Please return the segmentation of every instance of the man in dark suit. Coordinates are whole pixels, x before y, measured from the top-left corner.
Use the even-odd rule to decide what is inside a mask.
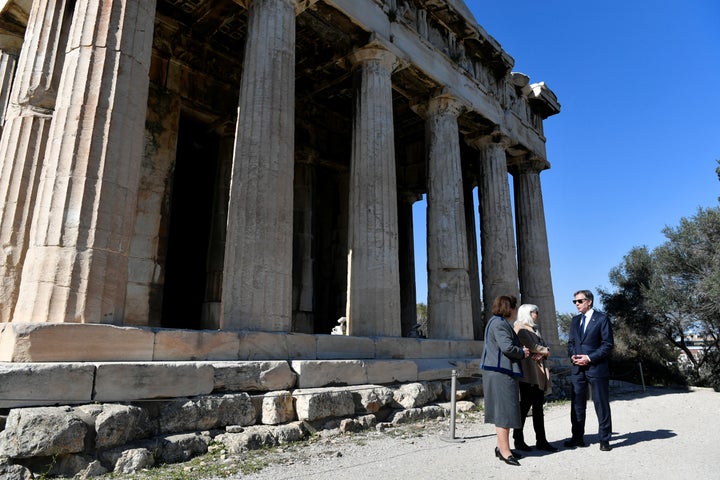
[[[592,387],[592,398],[599,425],[600,451],[611,451],[610,442],[612,430],[611,413],[609,399],[609,357],[614,345],[611,322],[605,314],[593,309],[593,293],[587,289],[575,292],[573,302],[580,313],[572,319],[570,329],[568,344],[568,354],[572,361],[571,374],[572,389],[571,400],[571,412],[572,438],[564,443],[566,447],[586,447],[584,439],[588,386]]]

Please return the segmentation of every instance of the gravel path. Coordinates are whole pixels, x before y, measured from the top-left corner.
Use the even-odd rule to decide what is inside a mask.
[[[650,389],[646,392],[615,391],[611,397],[613,421],[612,452],[600,452],[597,442],[597,424],[592,404],[588,403],[588,413],[586,442],[591,444],[588,448],[564,449],[562,443],[570,433],[569,403],[546,406],[546,427],[548,439],[561,450],[556,453],[529,451],[518,467],[506,465],[494,457],[495,435],[493,426],[484,424],[478,414],[466,417],[458,413],[455,426],[455,441],[449,437],[450,427],[449,419],[384,431],[328,437],[299,447],[291,447],[278,453],[274,463],[258,473],[232,478],[247,480],[276,480],[312,478],[317,480],[370,479],[397,480],[489,478],[509,478],[516,475],[537,480],[564,478],[610,479],[627,478],[679,479],[684,478],[720,479],[720,394],[708,389],[676,390]],[[526,441],[532,445],[535,439],[529,420],[526,426]]]

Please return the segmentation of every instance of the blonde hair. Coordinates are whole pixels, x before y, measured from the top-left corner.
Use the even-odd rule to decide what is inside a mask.
[[[534,312],[540,312],[537,306],[533,304],[522,304],[518,310],[517,319],[514,323],[514,326],[517,327],[528,326],[535,329],[537,325],[535,323],[532,318],[531,313]]]

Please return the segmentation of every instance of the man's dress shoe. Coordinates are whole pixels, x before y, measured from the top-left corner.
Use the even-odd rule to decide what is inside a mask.
[[[608,442],[601,442],[600,445],[600,450],[603,451],[608,451],[612,450],[612,448],[609,444]]]
[[[514,443],[517,450],[526,451],[530,451],[533,449],[523,441],[516,441]]]
[[[571,439],[564,442],[564,446],[568,448],[582,447],[586,447],[588,445],[582,440],[577,440]]]
[[[555,447],[548,442],[543,442],[545,443],[538,443],[536,446],[537,449],[542,451],[553,452],[557,452],[558,448]]]

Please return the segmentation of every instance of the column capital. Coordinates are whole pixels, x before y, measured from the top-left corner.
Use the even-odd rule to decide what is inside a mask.
[[[351,53],[348,57],[353,67],[372,61],[377,61],[391,72],[398,63],[398,57],[394,54],[386,49],[374,43],[372,43],[358,49]]]
[[[514,157],[508,160],[508,171],[513,175],[528,173],[537,173],[550,168],[550,163],[544,158],[534,154],[521,155],[523,156]]]
[[[467,109],[466,105],[449,92],[443,90],[424,102],[417,103],[410,106],[413,111],[420,116],[425,119],[431,116],[438,115],[451,115],[457,118]]]
[[[514,143],[511,138],[501,132],[500,130],[496,129],[490,133],[473,135],[467,135],[465,138],[468,145],[479,150],[491,146],[501,147],[506,149]]]

